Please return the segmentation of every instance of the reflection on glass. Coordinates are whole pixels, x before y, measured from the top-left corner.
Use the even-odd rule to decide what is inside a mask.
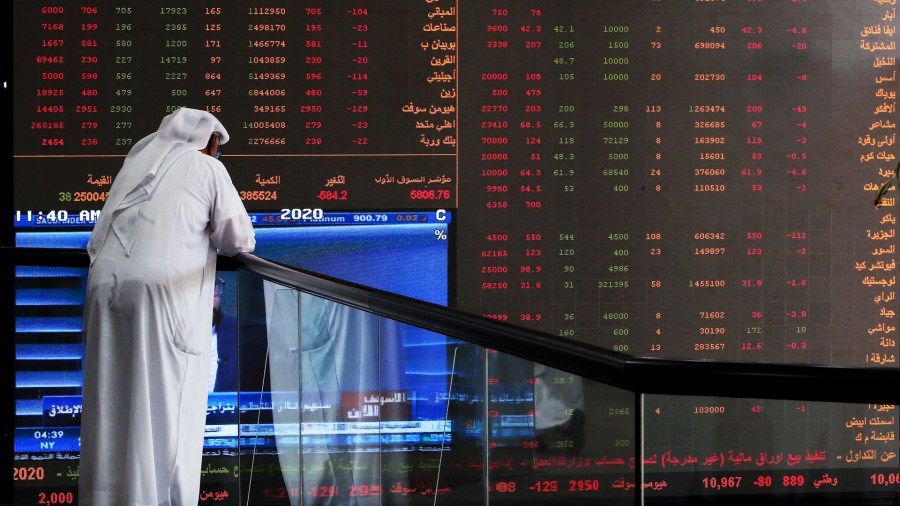
[[[449,504],[464,496],[479,498],[484,496],[482,427],[483,352],[477,347],[454,342],[445,337],[292,289],[242,276],[242,405],[241,438],[242,496],[245,504],[433,504],[436,499]],[[255,340],[256,347],[267,347],[266,353],[251,353],[245,339]],[[257,305],[244,302],[247,297],[257,300]],[[474,448],[474,458],[463,451]]]
[[[634,394],[589,381],[573,374],[491,350],[488,361],[489,477],[489,499],[491,504],[510,504],[524,500],[535,503],[556,504],[632,504],[637,490],[633,455],[636,445],[634,430]]]

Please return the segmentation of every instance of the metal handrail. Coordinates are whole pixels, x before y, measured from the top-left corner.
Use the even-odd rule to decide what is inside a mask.
[[[249,254],[242,254],[235,257],[219,257],[218,269],[242,271],[302,291],[404,323],[579,375],[586,378],[640,394],[688,395],[867,403],[899,403],[900,368],[869,367],[698,360],[672,360],[633,356],[527,328],[307,271]],[[0,256],[6,264],[88,267],[87,253],[80,249],[26,248],[0,248]]]

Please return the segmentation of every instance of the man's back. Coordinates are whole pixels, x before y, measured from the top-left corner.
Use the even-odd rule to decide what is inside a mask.
[[[197,503],[206,406],[216,255],[252,251],[255,244],[252,225],[223,165],[191,143],[195,136],[187,130],[182,139],[162,137],[179,148],[166,151],[162,161],[146,157],[123,167],[125,188],[114,186],[91,240],[91,258],[84,318],[85,353],[81,475],[79,484],[80,504],[103,505],[188,505]],[[201,110],[186,113],[206,120]],[[199,122],[181,121],[188,126]],[[201,132],[208,139],[212,132]]]

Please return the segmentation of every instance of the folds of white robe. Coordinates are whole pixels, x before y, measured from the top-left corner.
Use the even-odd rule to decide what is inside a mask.
[[[194,150],[181,155],[159,178],[149,195],[117,216],[133,228],[129,245],[111,236],[100,238],[89,272],[84,320],[85,354],[79,504],[96,506],[157,505],[194,505],[198,502],[202,449],[205,422],[216,254],[232,255],[253,250],[255,243],[251,222],[223,164]],[[106,234],[115,234],[114,227],[108,227]]]

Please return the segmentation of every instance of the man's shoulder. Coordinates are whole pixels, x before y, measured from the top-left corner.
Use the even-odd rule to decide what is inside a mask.
[[[196,151],[197,152],[191,152],[186,154],[184,161],[198,170],[200,174],[213,175],[217,175],[223,173],[227,173],[225,166],[217,159]]]

